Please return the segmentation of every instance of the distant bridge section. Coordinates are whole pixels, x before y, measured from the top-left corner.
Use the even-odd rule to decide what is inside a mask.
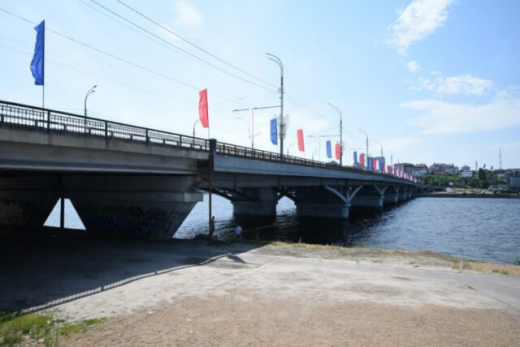
[[[171,238],[198,201],[203,201],[200,191],[209,189],[209,140],[77,115],[65,112],[4,101],[0,101],[0,229],[39,229],[60,197],[71,199],[88,232],[94,233],[116,233],[133,234],[161,239]],[[300,215],[309,217],[348,218],[351,207],[378,208],[411,198],[416,189],[414,182],[386,174],[376,173],[288,156],[282,158],[279,154],[218,142],[213,162],[212,179],[212,190],[232,202],[235,214],[248,215],[275,215],[277,201],[285,196],[293,200]]]

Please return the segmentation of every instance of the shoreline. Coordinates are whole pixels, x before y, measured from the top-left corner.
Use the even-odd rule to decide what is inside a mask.
[[[512,194],[471,194],[449,193],[420,193],[415,196],[418,198],[428,197],[435,198],[482,198],[487,199],[485,198],[496,199],[520,199],[520,195]]]

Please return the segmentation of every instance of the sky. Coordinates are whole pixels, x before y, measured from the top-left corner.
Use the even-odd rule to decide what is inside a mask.
[[[195,128],[196,136],[244,146],[249,146],[268,151],[280,151],[270,140],[269,121],[280,113],[279,108],[250,111],[233,110],[279,105],[280,66],[268,59],[267,52],[275,55],[282,61],[284,69],[284,113],[289,118],[284,153],[327,162],[325,140],[339,141],[339,115],[328,103],[340,108],[343,120],[344,164],[352,164],[352,151],[365,152],[367,135],[370,155],[384,154],[388,162],[439,163],[499,168],[499,147],[502,152],[502,168],[520,168],[520,1],[512,0],[319,1],[277,0],[46,0],[1,0],[0,8],[0,100],[42,106],[42,86],[35,86],[29,67],[37,35],[33,27],[46,20],[45,107],[83,115],[85,94],[96,84],[96,91],[88,97],[88,116],[190,135]],[[197,122],[199,91],[208,88],[210,133]],[[306,152],[298,152],[296,131],[303,128]]]

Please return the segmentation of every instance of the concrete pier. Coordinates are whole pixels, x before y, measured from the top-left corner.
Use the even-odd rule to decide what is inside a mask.
[[[349,205],[345,203],[341,204],[323,203],[308,203],[300,202],[296,204],[297,212],[298,216],[307,217],[325,218],[338,219],[349,219]]]
[[[202,194],[194,191],[197,181],[196,176],[147,176],[143,177],[129,176],[97,176],[76,175],[63,178],[63,183],[69,197],[74,204],[79,215],[87,230],[94,234],[120,234],[157,239],[170,239],[191,211],[197,202],[202,201]]]

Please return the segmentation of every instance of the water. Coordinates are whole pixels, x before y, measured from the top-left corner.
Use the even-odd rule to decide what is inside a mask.
[[[353,217],[349,220],[305,219],[297,218],[294,204],[288,199],[284,198],[277,204],[277,217],[233,217],[231,203],[223,198],[213,195],[213,213],[216,217],[215,237],[224,240],[232,238],[234,223],[239,223],[244,229],[244,238],[256,238],[322,244],[334,244],[395,249],[427,250],[480,261],[515,264],[520,257],[520,199],[419,198],[376,214],[360,217]],[[192,238],[199,234],[207,234],[208,207],[206,194],[203,203],[198,203],[175,235],[176,238]],[[66,204],[66,227],[82,229],[81,222],[71,207]],[[59,221],[59,210],[55,209],[47,222],[48,225],[57,225]]]

